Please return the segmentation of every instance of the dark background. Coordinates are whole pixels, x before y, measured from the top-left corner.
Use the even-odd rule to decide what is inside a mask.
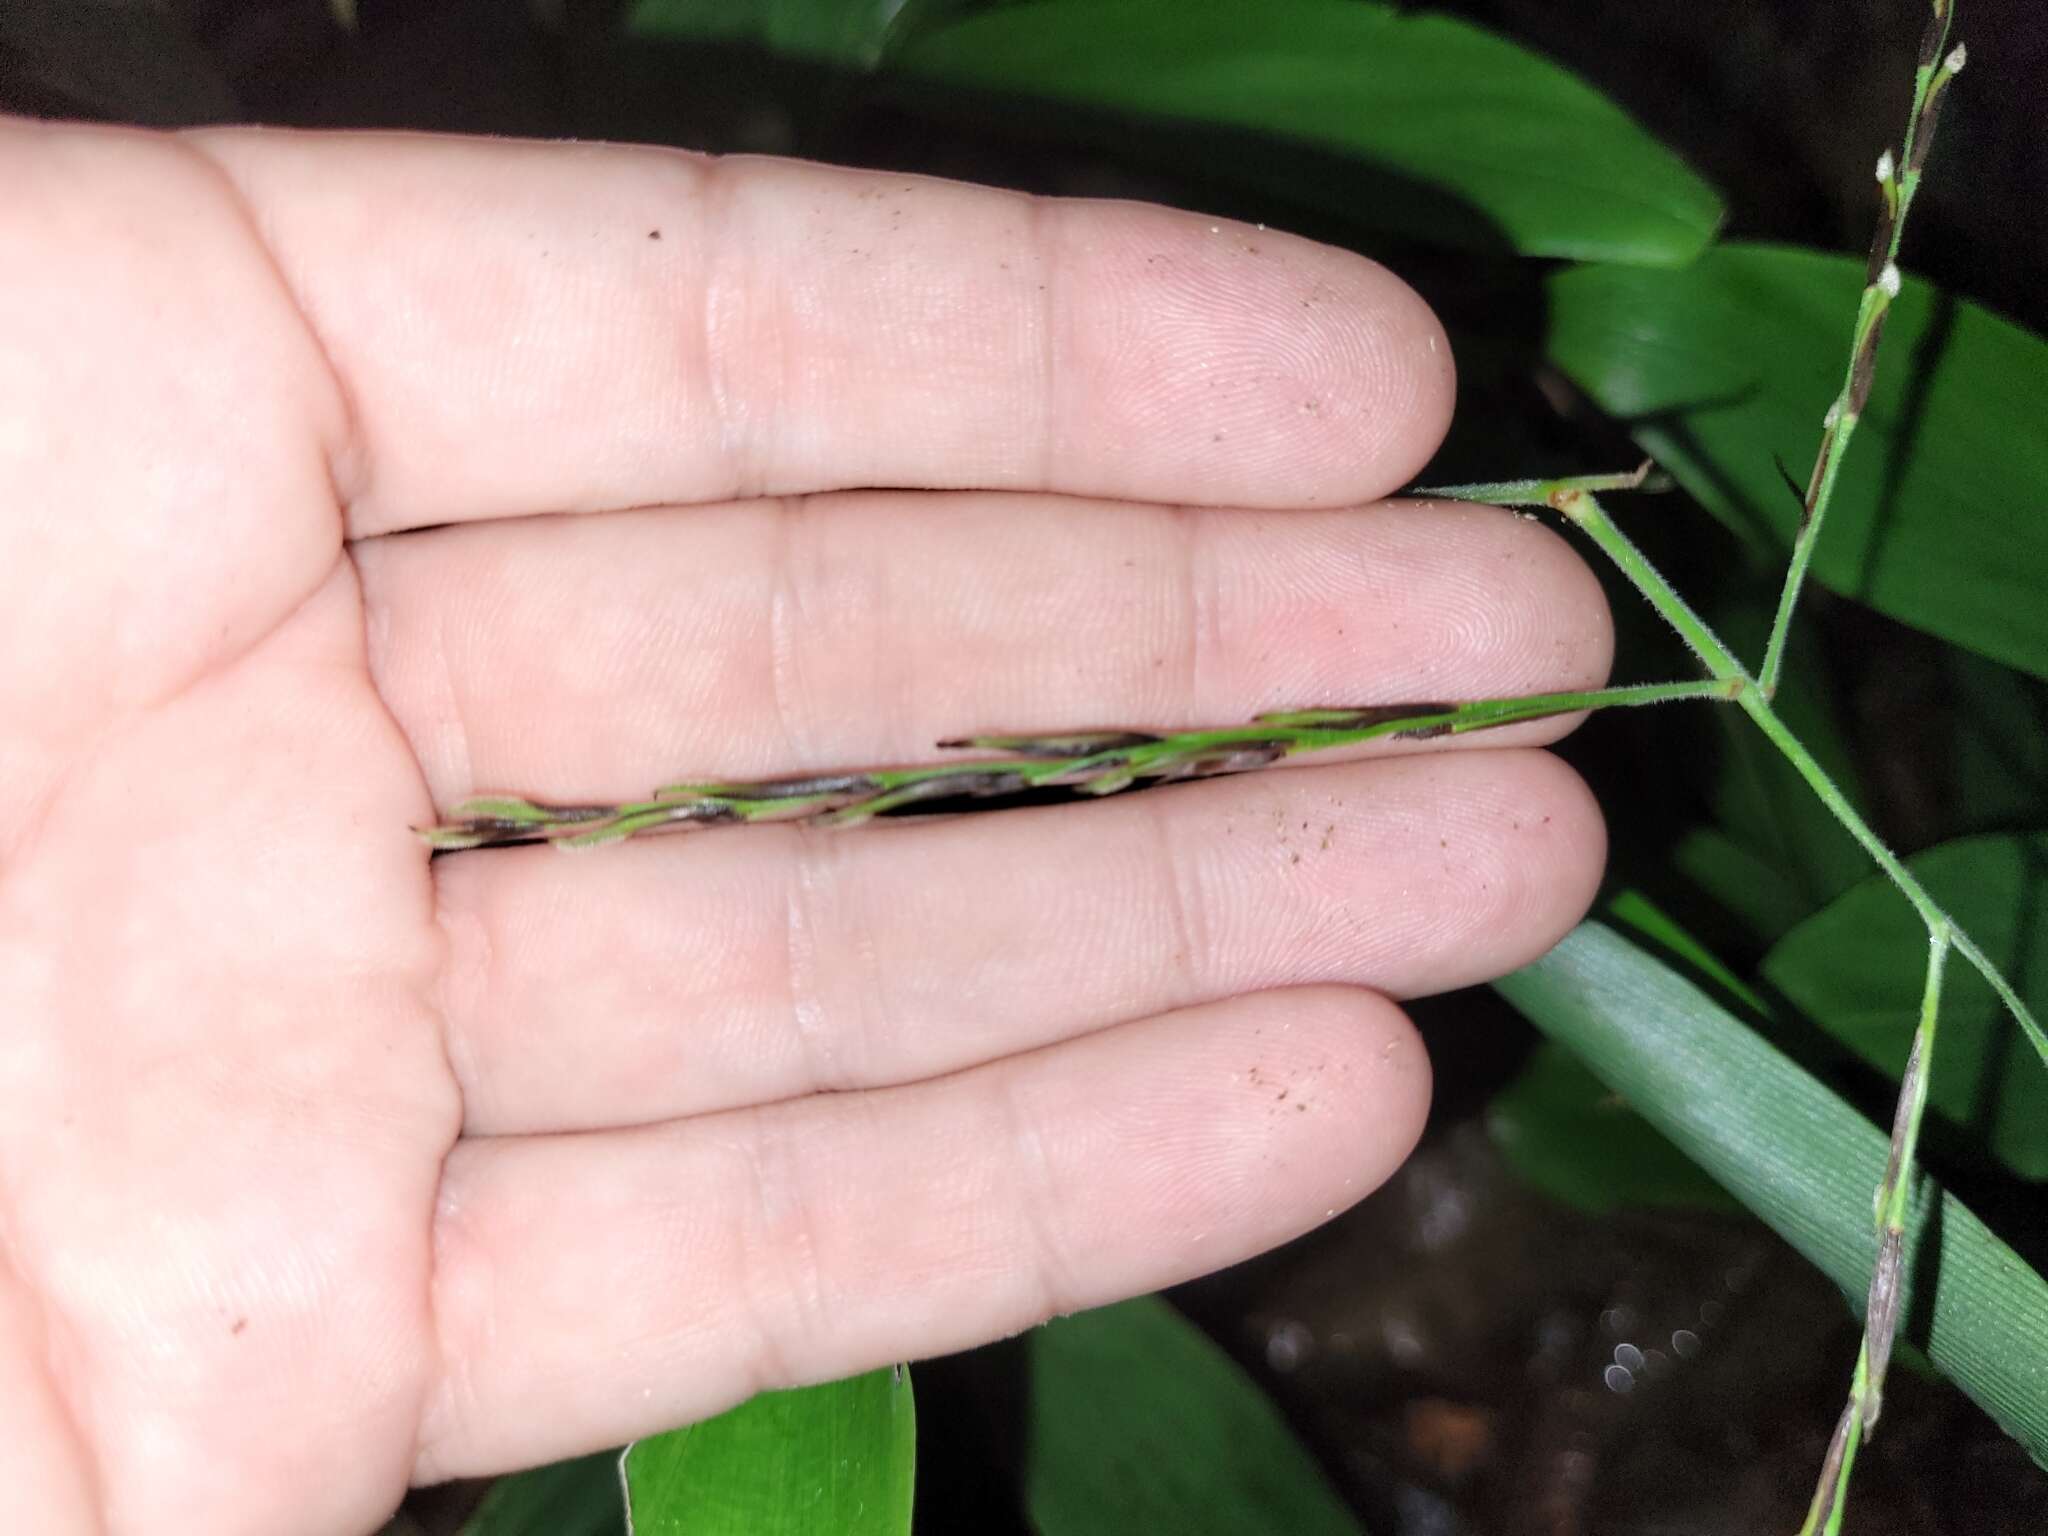
[[[1487,1102],[1527,1059],[1534,1033],[1489,993],[1472,991],[1421,1007],[1439,1074],[1439,1099],[1423,1149],[1393,1183],[1357,1211],[1278,1254],[1182,1290],[1175,1298],[1272,1391],[1376,1533],[1709,1536],[1796,1528],[1846,1383],[1857,1331],[1830,1285],[1753,1221],[1708,1213],[1568,1211],[1528,1191],[1505,1166],[1484,1128]],[[0,0],[0,110],[162,125],[239,120],[303,126],[394,126],[516,135],[638,138],[892,166],[1069,194],[1141,196],[1260,218],[1359,244],[1357,234],[1218,181],[1215,185],[1037,135],[861,101],[842,81],[745,49],[618,44],[606,35],[616,5],[568,0],[359,0],[350,29],[326,0]],[[1469,0],[1437,6],[1512,35],[1603,88],[1723,191],[1732,233],[1861,252],[1872,215],[1872,165],[1902,123],[1925,0]],[[2048,43],[2039,0],[1965,0],[1958,21],[1971,63],[1950,98],[1905,255],[1909,268],[2039,330],[2048,323]],[[1461,419],[1434,477],[1479,478],[1628,463],[1629,444],[1543,379],[1536,265],[1376,242],[1363,245],[1422,287],[1460,339]],[[2037,1533],[2048,1527],[2048,1479],[1956,1392],[1907,1365],[1895,1370],[1881,1432],[1859,1466],[1848,1528],[1855,1533]],[[1940,840],[1954,815],[1940,773],[1940,647],[1923,637],[1824,596],[1814,617],[1883,833],[1908,850]],[[919,1368],[922,1530],[1023,1531],[1012,1490],[1022,1363],[1013,1345]],[[1687,808],[1657,781],[1665,727],[1604,723],[1570,748],[1616,821],[1617,877],[1647,879]],[[1618,1342],[1668,1340],[1681,1329],[1701,1343],[1690,1356],[1662,1349],[1626,1393],[1602,1377]],[[1719,534],[1689,508],[1680,572],[1712,585]],[[454,1489],[416,1499],[412,1519],[440,1529],[466,1495]],[[1990,1214],[2033,1197],[1996,1183],[1968,1192]]]

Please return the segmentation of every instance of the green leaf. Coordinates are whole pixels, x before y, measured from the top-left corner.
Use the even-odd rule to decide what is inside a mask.
[[[1941,686],[1949,708],[1945,729],[1954,746],[1951,793],[1962,832],[1985,832],[2048,824],[2048,684],[1951,648],[1940,655],[1945,674]]]
[[[1696,827],[1683,834],[1670,850],[1671,866],[1741,925],[1740,937],[1762,950],[1812,912],[1814,903],[1801,892],[1796,881],[1771,857],[1717,827]]]
[[[1494,984],[1522,1013],[1578,1056],[1690,1157],[1829,1276],[1861,1312],[1877,1247],[1871,1201],[1888,1157],[1887,1135],[1684,978],[1597,922],[1576,929],[1545,958]],[[1907,1334],[2040,1463],[2048,1460],[2048,1284],[1959,1201],[1923,1177],[1909,1215],[1907,1291],[1901,1308]]]
[[[2048,676],[2048,520],[2042,500],[2048,470],[2048,341],[1910,277],[1890,310],[1874,392],[1849,450],[1812,571],[1823,584],[1906,622],[2015,667]],[[1804,484],[1829,404],[1837,392],[1864,270],[1862,261],[1796,248],[1729,242],[1684,269],[1661,272],[1609,264],[1568,269],[1551,279],[1550,357],[1609,412],[1634,421],[1637,438],[1711,511],[1757,542],[1789,549],[1801,510],[1778,465]]]
[[[1487,1129],[1512,1169],[1533,1187],[1553,1199],[1586,1211],[1666,1207],[1738,1210],[1736,1203],[1679,1150],[1561,1046],[1549,1041],[1539,1047],[1516,1080],[1494,1098],[1487,1112]]]
[[[1678,863],[1745,923],[1758,951],[1870,873],[1870,858],[1785,757],[1741,711],[1718,709],[1693,715],[1712,734],[1714,774],[1708,790],[1718,828],[1734,845],[1727,849],[1699,836],[1672,851]],[[1793,630],[1775,709],[1853,806],[1864,808],[1862,785],[1837,715],[1835,687],[1816,630],[1808,625]],[[1779,597],[1775,581],[1768,595],[1750,592],[1708,608],[1708,618],[1737,654],[1761,657]],[[1768,876],[1744,883],[1741,853],[1764,865]]]
[[[1453,19],[1355,0],[1042,0],[974,14],[918,33],[891,56],[891,66],[918,81],[1023,99],[1051,100],[1121,118],[1124,123],[1067,115],[1056,129],[1125,142],[1131,119],[1245,130],[1306,150],[1344,157],[1446,193],[1482,216],[1492,241],[1527,255],[1666,264],[1690,261],[1712,237],[1724,212],[1717,194],[1609,100],[1559,67],[1491,33]],[[1287,186],[1362,223],[1444,241],[1466,233],[1446,222],[1443,200],[1371,196],[1309,164]],[[1196,168],[1222,177],[1249,172],[1269,191],[1285,154],[1242,165],[1243,145],[1205,158]]]
[[[1535,1189],[1576,1208],[1596,1212],[1627,1208],[1679,1207],[1723,1211],[1740,1210],[1739,1204],[1569,1051],[1551,1040],[1541,1044],[1516,1080],[1494,1098],[1487,1111],[1487,1128],[1509,1165]],[[1639,891],[1624,888],[1603,905],[1603,914],[1685,968],[1685,972],[1760,1017],[1767,1013],[1765,1002],[1696,939]]]
[[[1669,849],[1670,869],[1719,910],[1712,916],[1667,887],[1667,894],[1685,905],[1692,921],[1751,962],[1794,925],[1872,872],[1871,859],[1795,768],[1738,708],[1688,709],[1664,718],[1656,748],[1677,783],[1706,797],[1712,824],[1689,827]],[[1868,812],[1860,774],[1841,724],[1840,697],[1817,626],[1805,623],[1793,629],[1775,708],[1853,807]],[[1738,656],[1761,658],[1777,601],[1779,571],[1746,568],[1724,557],[1709,574],[1719,589],[1696,606]],[[1637,502],[1634,521],[1669,518],[1673,511],[1652,502]],[[1630,602],[1644,613],[1652,612],[1631,594]]]
[[[1743,981],[1703,944],[1639,891],[1624,888],[1602,906],[1602,915],[1685,968],[1685,973],[1715,989],[1724,997],[1759,1018],[1769,1018],[1769,1009],[1764,999]]]
[[[1029,1335],[1032,1400],[1025,1491],[1028,1513],[1040,1536],[1128,1536],[1135,1532],[1171,1532],[1178,1536],[1241,1536],[1248,1532],[1284,1532],[1291,1536],[1363,1536],[1360,1527],[1265,1396],[1223,1352],[1159,1298],[1146,1297],[1055,1321]]]
[[[461,1536],[615,1536],[625,1528],[625,1510],[620,1484],[618,1452],[610,1451],[545,1466],[498,1479],[461,1528]]]
[[[902,1536],[910,1530],[914,1485],[915,1415],[908,1372],[897,1367],[811,1388],[761,1394],[717,1418],[632,1445],[624,1458],[631,1536],[805,1536],[824,1531],[839,1536]]]
[[[1811,1018],[1865,1061],[1895,1078],[1903,1070],[1915,1026],[1927,955],[1924,924],[1886,877],[1876,877],[1859,885],[1787,934],[1764,959],[1763,975]],[[1994,1154],[2026,1178],[2048,1178],[2048,1078],[2027,1039],[1982,978],[1967,965],[1950,962],[1943,997],[1928,1103],[1937,1114],[1973,1130]],[[2048,835],[1972,837],[1943,845],[1909,859],[1907,865],[2038,1010],[2048,1003]]]

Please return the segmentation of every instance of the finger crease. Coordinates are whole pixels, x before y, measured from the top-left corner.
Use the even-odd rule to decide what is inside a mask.
[[[296,317],[334,391],[342,421],[339,439],[321,446],[339,520],[338,539],[347,540],[355,506],[365,498],[372,482],[371,457],[355,394],[296,285],[291,280],[232,170],[210,152],[203,140],[179,137],[179,142],[215,175],[225,189],[231,204]]]
[[[1213,939],[1199,880],[1190,868],[1187,855],[1175,833],[1172,808],[1178,803],[1192,803],[1188,798],[1165,793],[1140,798],[1134,803],[1149,808],[1150,824],[1162,876],[1151,883],[1164,906],[1173,945],[1172,969],[1191,982],[1209,968]]]
[[[770,562],[770,591],[767,603],[769,694],[775,721],[782,738],[786,760],[793,768],[814,763],[808,721],[814,719],[806,673],[803,638],[813,628],[798,562],[808,559],[808,505],[803,497],[783,497],[774,504],[775,545]]]
[[[1061,450],[1058,427],[1064,418],[1059,406],[1060,375],[1058,370],[1060,298],[1059,286],[1060,266],[1054,254],[1060,206],[1050,199],[1033,198],[1026,201],[1030,243],[1036,253],[1040,280],[1037,287],[1040,365],[1040,417],[1037,488],[1049,489],[1057,483]]]
[[[1196,718],[1205,718],[1209,709],[1207,688],[1213,672],[1220,602],[1216,562],[1209,557],[1208,518],[1201,509],[1178,505],[1169,512],[1178,534],[1182,553],[1181,581],[1185,638],[1182,654],[1182,690],[1186,705]]]
[[[721,232],[731,229],[734,178],[714,159],[704,172],[698,240],[705,264],[698,318],[699,355],[703,376],[703,394],[710,411],[721,463],[726,466],[729,498],[750,499],[759,494],[762,482],[758,450],[760,436],[751,419],[752,398],[735,393],[733,361],[753,340],[746,333],[748,277],[744,270],[728,281],[723,265],[746,252],[747,242],[721,238]]]
[[[809,1212],[799,1193],[800,1180],[792,1174],[788,1133],[773,1123],[779,1118],[773,1110],[757,1110],[739,1145],[751,1182],[753,1209],[749,1233],[743,1244],[742,1292],[757,1342],[756,1389],[783,1388],[804,1379],[797,1367],[798,1359],[811,1353],[805,1343],[828,1339],[822,1268]],[[770,1297],[783,1297],[787,1305],[778,1307]]]
[[[798,827],[788,831],[795,844],[786,896],[786,965],[790,1030],[808,1092],[831,1091],[846,1085],[832,1045],[832,1035],[822,989],[818,913],[820,909],[819,888],[833,881],[825,866],[828,856],[817,836]]]
[[[60,1327],[70,1334],[77,1333],[54,1300],[33,1282],[19,1258],[4,1208],[0,1208],[0,1291],[13,1288],[29,1311],[40,1345],[40,1360],[30,1364],[31,1371],[39,1364],[52,1403],[84,1467],[92,1505],[92,1527],[97,1530],[108,1530],[107,1514],[111,1489],[99,1449],[86,1430],[85,1416],[65,1372],[59,1368],[56,1338]]]
[[[1013,1152],[1012,1163],[1017,1173],[1017,1202],[1032,1251],[1031,1273],[1037,1293],[1036,1312],[1041,1319],[1069,1313],[1080,1308],[1084,1294],[1076,1279],[1076,1270],[1058,1234],[1058,1213],[1075,1208],[1066,1201],[1038,1126],[1020,1103],[1016,1076],[1005,1074],[997,1090],[1002,1118]]]

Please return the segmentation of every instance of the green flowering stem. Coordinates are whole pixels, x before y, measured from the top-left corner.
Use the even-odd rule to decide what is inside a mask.
[[[2014,988],[1859,814],[1774,709],[1769,698],[1716,633],[1694,612],[1605,512],[1591,488],[1628,488],[1642,481],[1647,466],[1632,475],[1441,488],[1424,494],[1523,506],[1550,506],[1587,535],[1685,640],[1734,703],[1748,714],[1919,913],[1930,932],[1930,961],[1921,1014],[1895,1112],[1890,1159],[1876,1198],[1880,1246],[1867,1301],[1865,1331],[1847,1406],[1837,1427],[1802,1536],[1831,1536],[1839,1530],[1847,1481],[1858,1449],[1879,1416],[1884,1378],[1895,1340],[1905,1263],[1904,1219],[1927,1091],[1946,956],[1952,948],[1986,976],[2048,1067],[2048,1035]]]
[[[1921,1012],[1900,1089],[1887,1168],[1876,1195],[1880,1251],[1866,1303],[1865,1326],[1848,1398],[1832,1439],[1800,1536],[1837,1536],[1845,1512],[1848,1479],[1863,1438],[1874,1427],[1881,1409],[1883,1383],[1895,1337],[1902,1292],[1905,1226],[1912,1185],[1911,1168],[1925,1105],[1945,962],[1952,940],[1944,927],[1930,933],[1930,955]]]
[[[1911,903],[1927,927],[1930,949],[1923,1002],[1894,1116],[1890,1156],[1875,1198],[1879,1248],[1866,1304],[1865,1329],[1845,1406],[1830,1444],[1800,1536],[1838,1536],[1855,1457],[1879,1418],[1885,1376],[1895,1341],[1905,1268],[1905,1220],[1936,1037],[1946,960],[1952,949],[1984,975],[2048,1066],[2048,1037],[2017,991],[1872,831],[1770,706],[1782,669],[1791,622],[1852,436],[1870,397],[1886,312],[1902,286],[1897,260],[1908,215],[1919,187],[1947,86],[1967,62],[1964,46],[1948,47],[1952,0],[1934,0],[1924,29],[1905,138],[1896,161],[1888,148],[1876,166],[1881,208],[1856,316],[1844,381],[1828,412],[1759,678],[1733,696]],[[1594,498],[1598,490],[1627,488],[1626,476],[1463,489],[1487,493],[1476,499],[1552,506],[1586,532],[1681,635],[1715,677],[1748,682],[1732,654],[1609,520]]]
[[[455,807],[447,821],[420,833],[430,848],[440,852],[543,840],[566,848],[589,848],[645,834],[720,824],[797,820],[846,825],[938,800],[999,799],[1057,787],[1102,796],[1139,783],[1210,777],[1262,768],[1287,757],[1384,739],[1430,739],[1583,711],[1689,699],[1734,697],[1736,684],[1720,681],[1690,681],[1460,703],[1413,703],[1299,710],[1262,715],[1246,725],[1172,733],[1114,730],[1035,735],[987,735],[940,742],[939,747],[994,754],[939,764],[765,780],[689,782],[662,787],[644,800],[615,804],[558,805],[512,796],[480,796]]]
[[[1961,43],[1944,52],[1952,14],[1951,0],[1933,0],[1931,17],[1924,32],[1904,141],[1897,160],[1887,148],[1876,165],[1881,208],[1854,326],[1844,382],[1824,418],[1822,439],[1803,500],[1802,514],[1759,678],[1766,695],[1776,692],[1792,620],[1847,449],[1870,396],[1886,312],[1902,286],[1897,260],[1908,216],[1918,190],[1947,87],[1964,66],[1968,54]]]
[[[1552,509],[1582,531],[1675,629],[1708,672],[1701,680],[1458,703],[1392,704],[1268,713],[1243,726],[1179,732],[1121,730],[971,737],[938,745],[983,754],[939,764],[765,780],[684,782],[624,804],[560,805],[505,795],[472,799],[420,835],[437,852],[533,841],[578,849],[697,825],[794,820],[845,824],[934,802],[1005,798],[1051,787],[1104,796],[1135,784],[1243,773],[1295,756],[1384,739],[1442,737],[1585,710],[1697,699],[1733,702],[1750,717],[1914,907],[1929,931],[1929,960],[1921,1010],[1896,1106],[1887,1168],[1874,1197],[1879,1249],[1867,1298],[1864,1333],[1846,1402],[1799,1536],[1838,1536],[1856,1454],[1878,1420],[1903,1297],[1906,1224],[1948,956],[1953,952],[1983,974],[2048,1066],[2048,1035],[2012,985],[1867,824],[1772,707],[1792,620],[1847,450],[1870,395],[1885,316],[1901,285],[1897,257],[1947,87],[1966,62],[1963,47],[1947,48],[1952,0],[1930,0],[1905,138],[1896,158],[1887,150],[1876,167],[1881,207],[1842,386],[1828,411],[1763,664],[1755,677],[1606,514],[1597,496],[1643,485],[1649,465],[1628,474],[1445,487],[1424,495]]]

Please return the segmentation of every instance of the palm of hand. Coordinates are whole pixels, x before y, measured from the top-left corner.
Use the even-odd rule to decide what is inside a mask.
[[[17,535],[8,573],[9,668],[9,819],[0,860],[0,1014],[9,1019],[0,1154],[6,1173],[1,1357],[30,1363],[2,1410],[23,1476],[8,1477],[35,1531],[193,1529],[229,1510],[256,1530],[369,1528],[409,1473],[435,1359],[427,1287],[434,1189],[461,1115],[432,1000],[441,954],[427,867],[402,835],[430,806],[417,761],[370,683],[359,585],[346,557],[326,451],[341,440],[340,404],[284,292],[201,169],[157,145],[114,166],[91,203],[61,198],[66,167],[19,152],[7,177],[43,210],[161,224],[188,233],[163,262],[107,227],[31,249],[24,219],[4,255],[24,303],[7,320],[36,363],[8,379],[36,387],[0,412],[27,431],[28,550]]]
[[[0,600],[0,1443],[0,1475],[51,1532],[368,1530],[411,1480],[505,1468],[614,1442],[780,1385],[970,1343],[1270,1247],[1373,1187],[1417,1133],[1427,1070],[1386,998],[1486,976],[1542,948],[1584,908],[1600,866],[1598,819],[1552,759],[1516,749],[1314,767],[1095,806],[845,838],[767,828],[571,861],[542,849],[431,865],[408,829],[471,788],[617,797],[690,765],[740,774],[909,758],[949,729],[1232,720],[1330,688],[1351,702],[1582,687],[1605,671],[1606,621],[1589,578],[1549,535],[1483,512],[1222,514],[1141,504],[1333,505],[1383,492],[1427,453],[1449,403],[1434,321],[1376,267],[1272,235],[1218,255],[1219,226],[1147,209],[1047,212],[999,195],[913,183],[929,204],[884,210],[885,179],[756,165],[711,186],[693,161],[609,151],[202,140],[202,145],[0,126],[0,177],[27,213],[1,228],[0,472],[13,502]],[[1125,499],[888,496],[631,513],[620,509],[872,484],[1017,486]],[[650,254],[711,247],[700,205],[793,250],[646,274]],[[1277,370],[1231,345],[1297,305],[1339,314]],[[558,321],[577,284],[647,306],[591,338]],[[736,356],[768,358],[787,419],[761,424]],[[574,245],[615,216],[633,225],[627,257]],[[1041,395],[1064,372],[1086,386],[1064,411]],[[476,252],[450,203],[485,206]],[[897,270],[873,265],[884,235],[907,242]]]

